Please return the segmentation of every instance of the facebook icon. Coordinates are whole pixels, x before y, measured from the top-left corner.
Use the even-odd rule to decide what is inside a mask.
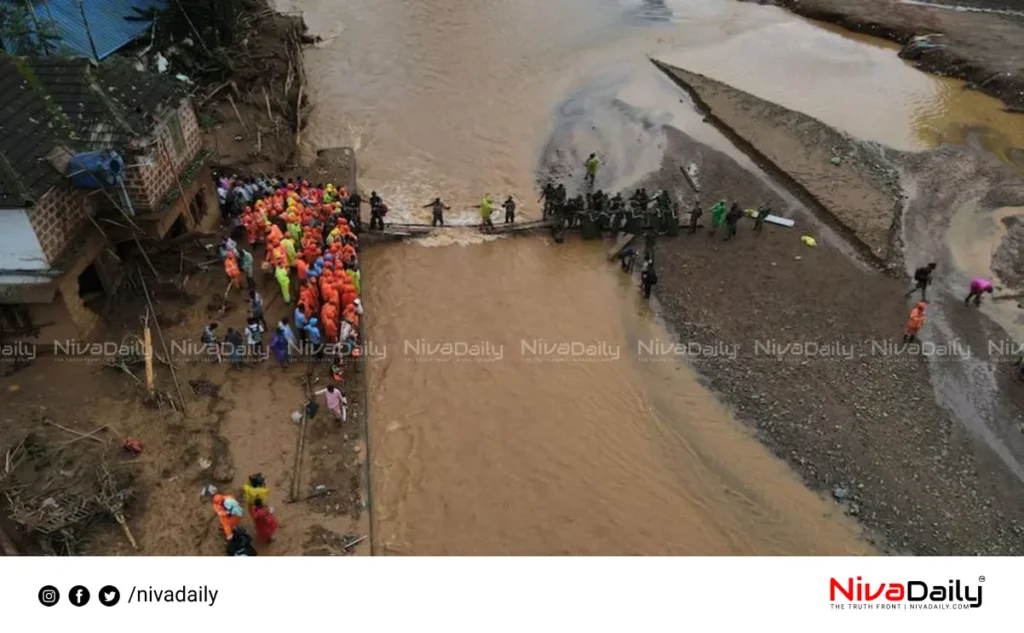
[[[74,606],[81,607],[88,603],[90,599],[90,591],[85,587],[80,585],[72,588],[69,593],[69,600]]]

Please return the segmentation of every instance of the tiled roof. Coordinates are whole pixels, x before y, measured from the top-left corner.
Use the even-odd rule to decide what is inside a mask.
[[[63,178],[44,158],[59,144],[75,152],[109,148],[125,153],[130,138],[145,136],[152,128],[152,117],[185,95],[183,87],[176,81],[154,73],[135,70],[127,60],[113,58],[99,65],[83,58],[45,57],[22,58],[0,55],[0,208],[21,207],[39,197]]]

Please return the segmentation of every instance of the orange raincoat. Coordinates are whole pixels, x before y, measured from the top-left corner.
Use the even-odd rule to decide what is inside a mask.
[[[905,334],[909,336],[914,336],[924,327],[926,320],[926,312],[925,314],[926,304],[923,302],[919,302],[911,312],[908,321],[906,325]]]

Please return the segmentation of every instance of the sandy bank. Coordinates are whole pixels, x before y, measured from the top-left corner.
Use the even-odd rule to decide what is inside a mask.
[[[723,132],[755,159],[761,167],[781,180],[786,180],[804,202],[855,243],[875,261],[885,264],[900,250],[895,242],[902,205],[902,197],[897,174],[885,161],[879,148],[857,141],[809,116],[751,96],[732,87],[701,75],[655,62],[671,78],[684,88],[706,113],[706,120]],[[765,125],[764,121],[775,121],[774,125]]]
[[[771,0],[770,4],[776,4],[807,18],[833,23],[853,31],[885,38],[904,45],[900,55],[923,70],[966,80],[974,87],[1003,100],[1009,110],[1024,111],[1024,19],[988,13],[954,11],[942,8],[894,2],[887,0]],[[976,0],[967,4],[975,6],[984,5],[1000,9],[1011,3]],[[938,35],[926,43],[914,43],[914,37]]]

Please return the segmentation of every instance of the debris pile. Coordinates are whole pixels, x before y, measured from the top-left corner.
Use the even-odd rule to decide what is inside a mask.
[[[56,424],[44,417],[38,420],[77,436],[73,439],[60,443],[49,441],[40,432],[31,432],[4,451],[0,472],[0,491],[8,503],[10,521],[26,537],[34,539],[45,553],[73,555],[82,551],[87,531],[97,522],[108,520],[119,523],[132,546],[136,546],[123,514],[134,495],[132,473],[107,461],[107,441],[96,436],[106,425],[89,433],[82,433]],[[87,447],[77,443],[83,439],[95,440],[96,445]],[[68,447],[76,444],[79,450],[67,451]]]

